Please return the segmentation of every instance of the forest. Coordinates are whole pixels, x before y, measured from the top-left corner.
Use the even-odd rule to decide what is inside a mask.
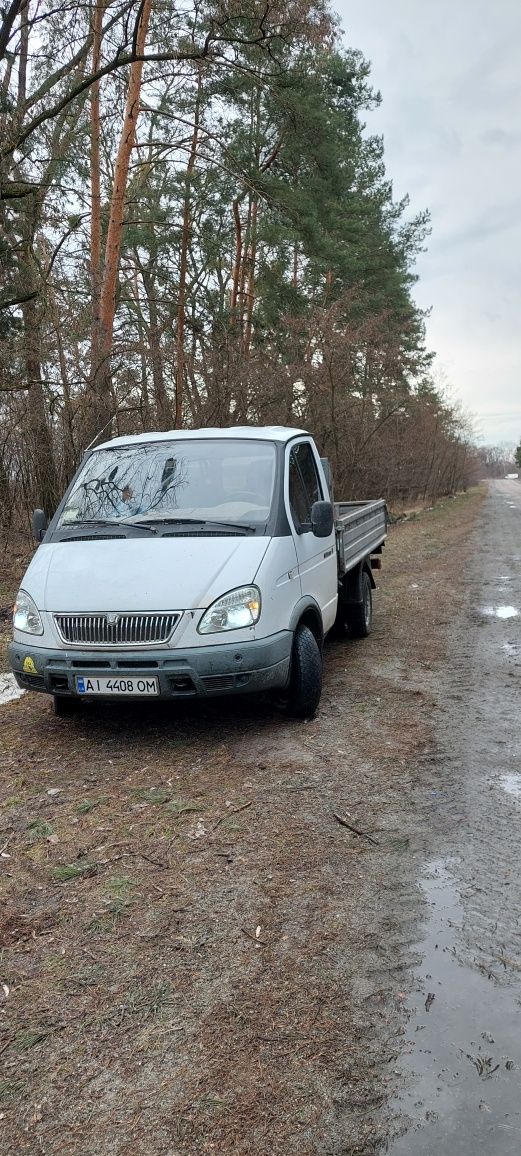
[[[392,503],[430,500],[466,487],[481,471],[467,421],[436,384],[422,313],[414,301],[415,261],[430,231],[427,211],[412,215],[407,200],[395,201],[381,138],[370,133],[370,114],[381,99],[371,83],[369,63],[347,40],[327,0],[130,0],[13,0],[2,9],[0,36],[0,518],[8,525],[36,505],[51,513],[89,444],[123,433],[199,426],[277,423],[307,428],[332,462],[337,492],[342,498],[384,496]]]

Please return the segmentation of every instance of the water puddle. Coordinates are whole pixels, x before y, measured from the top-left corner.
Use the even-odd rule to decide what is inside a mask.
[[[509,794],[516,798],[521,799],[521,773],[508,773],[503,775],[500,781],[503,789]]]
[[[407,1002],[411,1016],[406,1034],[406,1049],[399,1066],[410,1085],[392,1107],[412,1120],[409,1131],[389,1144],[388,1151],[393,1156],[433,1156],[434,1152],[457,1156],[474,1156],[477,1151],[498,1156],[513,1156],[521,1151],[521,1103],[519,1095],[519,1077],[521,1065],[521,980],[515,988],[500,987],[475,968],[465,966],[457,956],[458,934],[465,913],[453,872],[456,861],[448,859],[428,863],[421,885],[430,909],[425,938],[416,948],[424,960],[414,973],[416,992]]]
[[[7,673],[0,673],[0,705],[16,700],[26,693],[26,692],[18,687],[13,674]]]
[[[510,655],[515,655],[517,652],[517,648],[514,644],[507,642],[501,643],[501,649]]]
[[[501,605],[494,607],[485,607],[482,609],[482,613],[487,616],[493,616],[502,619],[508,619],[519,615],[519,610],[513,606],[505,605]]]

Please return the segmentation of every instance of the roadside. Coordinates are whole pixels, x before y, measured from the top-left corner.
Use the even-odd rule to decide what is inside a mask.
[[[398,1065],[422,902],[416,880],[436,830],[437,753],[431,722],[451,627],[466,598],[463,580],[483,491],[473,491],[394,528],[386,547],[373,634],[367,641],[327,645],[325,692],[319,716],[305,725],[279,719],[266,702],[212,702],[205,707],[89,707],[74,720],[55,720],[44,697],[28,695],[1,708],[2,731],[0,836],[2,977],[0,1112],[5,1154],[51,1150],[54,1156],[205,1154],[276,1156],[367,1153],[401,1126],[400,1109],[391,1123],[384,1108],[403,1081]],[[337,814],[360,833],[338,823]]]
[[[433,720],[438,756],[432,804],[432,838],[420,876],[425,918],[413,975],[413,990],[406,1003],[410,1018],[399,1068],[407,1083],[390,1110],[403,1113],[416,1124],[390,1147],[391,1156],[429,1156],[434,1152],[450,1152],[452,1156],[473,1156],[478,1151],[494,1152],[494,1156],[518,1154],[521,1123],[518,1076],[521,1069],[521,855],[521,747],[519,725],[521,657],[521,485],[512,479],[492,482],[480,516],[475,551],[465,570],[466,597],[463,613],[455,620]]]

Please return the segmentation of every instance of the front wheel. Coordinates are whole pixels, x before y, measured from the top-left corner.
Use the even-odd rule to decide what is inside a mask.
[[[71,696],[63,695],[53,695],[53,711],[56,717],[69,717],[76,713],[79,707],[79,704],[77,699]]]
[[[289,685],[277,698],[277,706],[290,718],[305,718],[312,717],[319,705],[322,689],[322,673],[323,667],[321,650],[313,633],[306,625],[302,624],[296,628],[293,642]]]

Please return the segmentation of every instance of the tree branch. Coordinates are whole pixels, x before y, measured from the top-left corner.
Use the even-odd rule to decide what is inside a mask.
[[[2,24],[0,30],[0,59],[2,59],[5,55],[12,31],[13,25],[18,15],[25,4],[26,0],[12,0],[11,5],[3,17]]]

